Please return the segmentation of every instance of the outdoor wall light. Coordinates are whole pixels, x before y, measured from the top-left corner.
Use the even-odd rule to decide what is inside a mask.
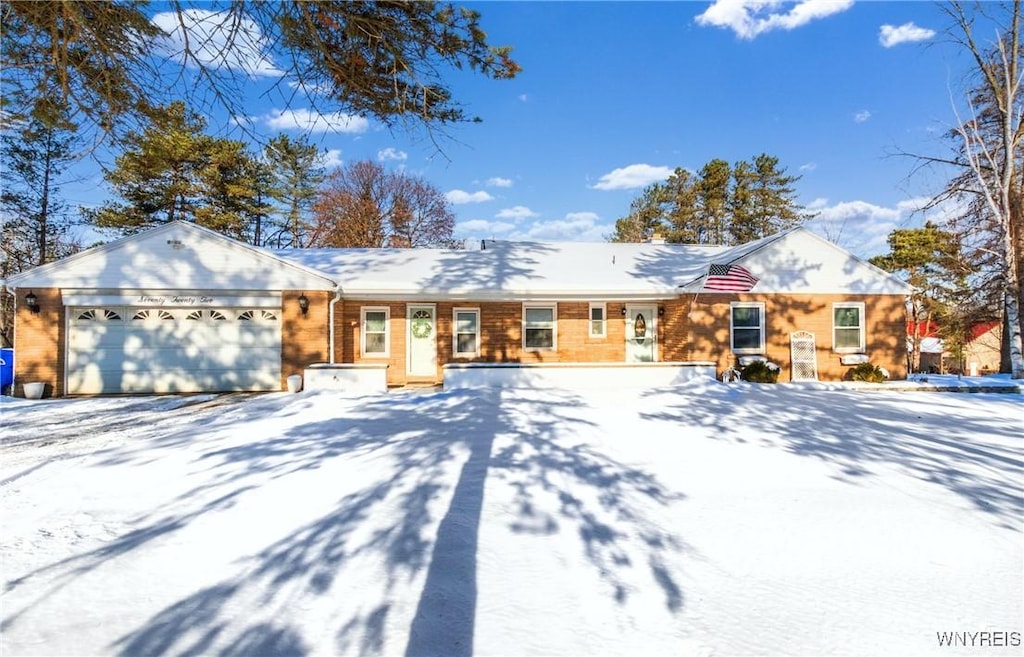
[[[308,314],[309,306],[309,300],[303,292],[298,298],[298,305],[301,312],[304,317]]]
[[[625,305],[623,305],[621,309],[621,316],[625,317],[627,314],[627,310]]]
[[[659,306],[658,309],[658,315],[659,317],[663,317],[665,313],[665,309],[664,306]]]
[[[27,306],[31,313],[36,314],[40,313],[40,308],[37,297],[34,293],[30,291],[25,297],[25,302]]]

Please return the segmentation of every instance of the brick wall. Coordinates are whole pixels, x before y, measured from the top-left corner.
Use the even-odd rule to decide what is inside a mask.
[[[329,362],[329,327],[328,316],[329,302],[333,297],[332,293],[321,291],[283,291],[282,296],[282,335],[281,358],[282,390],[286,385],[287,376],[294,374],[301,374],[309,364]],[[303,316],[299,307],[298,299],[303,293],[309,300],[308,314]]]
[[[15,353],[15,395],[24,396],[23,383],[42,382],[47,383],[46,396],[62,396],[64,389],[65,327],[65,316],[59,289],[34,289],[41,311],[37,314],[30,312],[23,299],[29,290],[18,290],[14,345]]]
[[[833,350],[833,304],[839,302],[863,302],[865,314],[865,351],[872,363],[887,368],[892,379],[906,378],[906,354],[904,297],[899,295],[870,296],[866,295],[798,295],[716,294],[699,296],[694,304],[691,299],[685,302],[691,321],[684,333],[682,353],[684,360],[708,360],[716,362],[719,373],[737,362],[730,348],[730,304],[735,301],[765,303],[765,356],[782,367],[781,380],[789,380],[791,370],[790,333],[800,330],[815,333],[819,378],[823,380],[842,380],[850,368],[839,363],[841,355]]]
[[[623,362],[625,358],[625,322],[622,302],[606,302],[606,338],[592,338],[589,334],[589,302],[558,302],[557,307],[557,351],[524,349],[522,345],[522,302],[444,302],[435,304],[437,325],[436,336],[438,370],[435,378],[410,379],[406,373],[406,303],[399,302],[384,303],[367,300],[346,300],[336,306],[338,322],[338,362],[388,362],[388,384],[400,385],[413,381],[442,381],[442,365],[451,362]],[[730,348],[730,305],[732,301],[764,302],[766,321],[766,355],[783,368],[781,380],[790,380],[790,333],[803,329],[816,335],[819,377],[824,380],[841,380],[850,368],[840,363],[840,355],[832,350],[832,304],[840,301],[865,303],[866,351],[874,364],[887,368],[893,378],[906,378],[903,296],[827,295],[730,295],[718,294],[664,301],[653,305],[665,310],[658,322],[659,361],[705,360],[715,362],[719,373],[737,362]],[[360,309],[369,306],[390,308],[390,353],[388,358],[363,358],[360,353]],[[481,328],[481,355],[476,358],[454,358],[452,339],[453,308],[479,308]]]
[[[336,351],[338,362],[350,363],[387,362],[389,385],[402,385],[409,382],[442,382],[442,365],[451,362],[623,362],[625,358],[625,319],[622,315],[623,302],[605,303],[606,337],[590,337],[589,324],[590,302],[557,302],[557,351],[524,349],[522,345],[523,302],[488,302],[466,301],[436,303],[436,339],[438,368],[435,377],[411,378],[406,374],[407,320],[407,303],[346,299],[335,306],[337,326]],[[362,357],[360,342],[361,308],[386,306],[390,311],[390,352],[388,357]],[[480,309],[480,356],[476,358],[453,357],[453,313],[455,308]],[[658,321],[659,360],[664,358],[665,327]],[[676,314],[681,315],[681,302],[671,302],[664,307],[677,307]]]

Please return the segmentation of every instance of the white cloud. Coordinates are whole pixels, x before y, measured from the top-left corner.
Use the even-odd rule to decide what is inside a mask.
[[[780,12],[784,4],[776,0],[716,0],[706,11],[697,16],[696,20],[699,25],[725,28],[733,30],[737,36],[743,39],[753,39],[763,33],[777,29],[791,30],[811,22],[846,10],[853,6],[855,0],[801,0],[792,4],[792,8],[787,12]]]
[[[611,234],[614,230],[614,226],[599,223],[599,216],[592,212],[573,212],[568,214],[561,220],[535,222],[526,229],[509,236],[514,239],[521,239],[551,241],[604,241],[606,235]]]
[[[528,208],[528,207],[520,205],[500,210],[495,216],[496,219],[505,219],[515,221],[519,221],[525,219],[538,217],[539,215]]]
[[[470,237],[492,237],[498,235],[503,235],[515,228],[514,224],[506,222],[494,221],[490,221],[483,219],[474,219],[458,223],[455,230],[455,234]]]
[[[867,258],[887,251],[887,237],[894,229],[905,226],[914,211],[921,207],[923,199],[911,199],[900,202],[894,207],[887,207],[860,200],[843,202],[828,205],[828,199],[815,199],[807,209],[819,214],[807,224],[811,229],[859,256]]]
[[[445,193],[445,197],[450,203],[458,205],[462,204],[486,202],[494,199],[490,194],[485,191],[479,191],[470,193],[459,189],[455,189]]]
[[[853,120],[857,123],[863,123],[869,120],[872,115],[870,111],[866,110],[860,110],[854,114]]]
[[[511,179],[500,177],[493,177],[488,179],[486,183],[488,186],[505,188],[512,187],[513,183]]]
[[[273,110],[271,114],[260,117],[266,126],[275,130],[301,130],[313,132],[334,132],[354,134],[363,133],[369,129],[369,122],[366,118],[337,112],[321,114],[304,108],[292,110]]]
[[[408,159],[408,155],[405,151],[398,150],[392,147],[389,147],[377,152],[377,159],[380,161],[405,161]]]
[[[655,182],[667,180],[672,174],[674,170],[668,167],[643,164],[634,164],[615,169],[601,177],[594,188],[601,190],[609,190],[632,189],[643,187]]]
[[[886,48],[890,48],[896,45],[924,41],[930,39],[935,36],[936,32],[930,29],[917,26],[912,22],[908,22],[898,27],[886,24],[881,26],[880,30],[879,39],[880,44]]]
[[[343,165],[343,161],[341,158],[342,151],[339,149],[327,149],[323,155],[322,165],[326,168],[336,168]]]
[[[817,166],[816,162],[810,162],[800,166],[799,169],[801,171],[812,171],[816,170]]]
[[[186,37],[191,56],[205,66],[220,67],[234,71],[242,71],[252,77],[277,77],[283,74],[274,64],[267,53],[268,42],[257,23],[248,18],[233,16],[228,11],[213,11],[201,9],[188,9],[181,12],[163,12],[155,14],[151,22],[165,32],[166,36],[161,41],[158,53],[170,59],[191,64],[195,62],[185,58]]]
[[[528,102],[529,98],[527,94],[523,93],[525,94],[520,94],[517,99],[524,103]]]

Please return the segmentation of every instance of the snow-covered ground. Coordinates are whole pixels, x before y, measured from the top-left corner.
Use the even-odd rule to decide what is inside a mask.
[[[3,655],[524,655],[1021,655],[1024,554],[1024,408],[1022,395],[842,390],[696,381],[657,391],[466,390],[353,397],[330,392],[249,396],[0,401],[2,437],[0,572]],[[976,647],[942,647],[940,636]]]

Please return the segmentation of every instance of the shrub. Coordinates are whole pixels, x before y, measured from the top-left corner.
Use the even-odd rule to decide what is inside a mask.
[[[889,374],[885,369],[868,362],[859,364],[849,371],[849,378],[853,381],[860,381],[876,383],[881,383],[888,379]]]
[[[755,361],[741,369],[741,376],[744,381],[763,383],[776,383],[779,375],[779,366],[774,363],[767,361]]]

